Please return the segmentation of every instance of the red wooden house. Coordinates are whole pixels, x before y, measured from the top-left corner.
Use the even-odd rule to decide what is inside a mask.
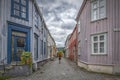
[[[78,29],[76,25],[72,33],[71,34],[70,38],[69,39],[69,58],[74,61],[77,62],[77,52],[78,48],[77,50],[78,44],[77,46],[78,40]]]

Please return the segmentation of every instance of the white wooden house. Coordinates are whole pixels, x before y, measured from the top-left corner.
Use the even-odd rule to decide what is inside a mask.
[[[45,22],[42,15],[36,2],[36,0],[0,0],[0,61],[4,60],[5,64],[15,64],[20,61],[20,56],[22,51],[28,51],[32,52],[32,56],[33,62],[37,68],[37,63],[41,61],[45,60],[48,58],[44,55],[47,55],[46,49],[47,47],[47,38],[46,34],[47,34]],[[2,65],[1,62],[0,65]]]

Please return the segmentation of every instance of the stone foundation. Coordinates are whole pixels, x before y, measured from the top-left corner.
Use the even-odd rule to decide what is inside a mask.
[[[12,77],[17,76],[27,76],[31,74],[32,74],[32,68],[31,68],[27,65],[20,65],[18,66],[13,66],[13,68],[9,70],[7,70],[4,74],[4,75],[9,76],[14,76]]]
[[[88,69],[88,65],[84,63],[80,62],[78,62],[78,66],[82,67],[80,68]]]
[[[113,66],[107,66],[95,65],[88,65],[88,69],[86,70],[96,72],[105,73],[112,74],[113,72]]]
[[[114,74],[115,73],[114,70],[115,72],[114,67],[113,65],[94,65],[96,64],[92,65],[94,64],[89,64],[81,62],[78,62],[78,66],[83,68],[89,71],[103,73]],[[120,69],[120,68],[119,67],[119,69]],[[117,70],[116,69],[116,71],[117,71]],[[120,72],[119,71],[119,73],[120,73]]]

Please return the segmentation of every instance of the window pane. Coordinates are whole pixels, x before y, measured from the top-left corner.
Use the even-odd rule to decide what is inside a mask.
[[[23,5],[26,5],[26,0],[21,0],[21,4]]]
[[[19,4],[14,3],[14,9],[15,9],[19,10],[19,6],[20,8]]]
[[[34,44],[34,59],[37,60],[38,58],[38,45],[37,47],[38,43],[38,37],[37,39],[35,35]]]
[[[26,12],[26,7],[22,6],[21,5],[21,10],[22,12]]]
[[[104,35],[101,35],[100,37],[100,41],[103,40],[104,40]]]
[[[25,47],[25,38],[18,38],[17,41],[17,47]]]
[[[98,18],[98,9],[94,9],[93,12],[93,18],[94,20]]]
[[[101,42],[100,45],[100,53],[104,53],[104,42]]]
[[[93,9],[95,9],[99,6],[98,5],[96,0],[94,3],[93,1]]]
[[[98,41],[98,37],[96,35],[94,38],[94,41]]]
[[[22,18],[26,18],[26,13],[22,12],[21,11],[21,16]]]
[[[104,42],[100,42],[100,48],[104,48]]]
[[[105,15],[105,7],[101,7],[100,6],[99,11],[100,18],[103,18]]]
[[[14,15],[19,16],[20,15],[20,11],[16,10],[14,10]]]
[[[94,43],[94,53],[98,53],[98,43]]]
[[[99,3],[100,7],[105,6],[105,0],[99,0]]]

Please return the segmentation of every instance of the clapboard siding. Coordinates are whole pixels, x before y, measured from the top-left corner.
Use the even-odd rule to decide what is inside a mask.
[[[106,0],[106,18],[99,20],[95,21],[91,21],[91,10],[90,5],[91,7],[91,1],[89,0],[87,0],[86,4],[83,9],[80,15],[81,26],[80,39],[81,39],[80,46],[81,46],[80,53],[81,53],[80,56],[80,61],[87,62],[91,64],[95,64],[110,65],[116,62],[119,62],[120,64],[120,35],[119,37],[120,33],[120,32],[115,32],[114,29],[118,29],[116,30],[120,31],[120,2],[119,0]],[[91,46],[91,36],[96,34],[100,34],[101,33],[106,33],[107,35],[107,49],[106,51],[107,55],[91,55],[92,51]]]
[[[32,52],[33,56],[32,55],[33,59],[34,59],[34,33],[38,35],[38,47],[39,45],[38,52],[38,57],[39,59],[37,60],[33,60],[33,63],[36,63],[43,60],[43,59],[47,59],[47,54],[43,55],[44,52],[41,51],[41,49],[45,49],[42,47],[44,47],[42,41],[42,39],[44,43],[45,41],[46,43],[47,44],[47,38],[46,37],[48,36],[43,36],[43,34],[45,33],[46,35],[48,34],[47,31],[48,30],[46,26],[45,22],[41,13],[39,9],[39,7],[37,3],[36,4],[36,0],[28,0],[29,2],[29,8],[28,6],[29,11],[28,9],[29,13],[28,11],[29,16],[28,21],[21,19],[11,16],[11,0],[0,0],[0,34],[2,37],[2,43],[5,43],[2,46],[2,56],[3,54],[2,58],[9,57],[8,55],[7,57],[7,52],[8,36],[8,25],[11,21],[14,24],[20,24],[22,28],[23,27],[29,27],[30,29],[30,52]],[[37,29],[35,26],[35,18],[34,20],[35,16],[34,18],[35,12],[35,8],[38,11],[40,24],[39,25]],[[44,33],[42,31],[43,28],[43,31],[45,31]],[[8,62],[6,61],[5,61],[6,63]],[[46,44],[46,48],[47,46]]]

